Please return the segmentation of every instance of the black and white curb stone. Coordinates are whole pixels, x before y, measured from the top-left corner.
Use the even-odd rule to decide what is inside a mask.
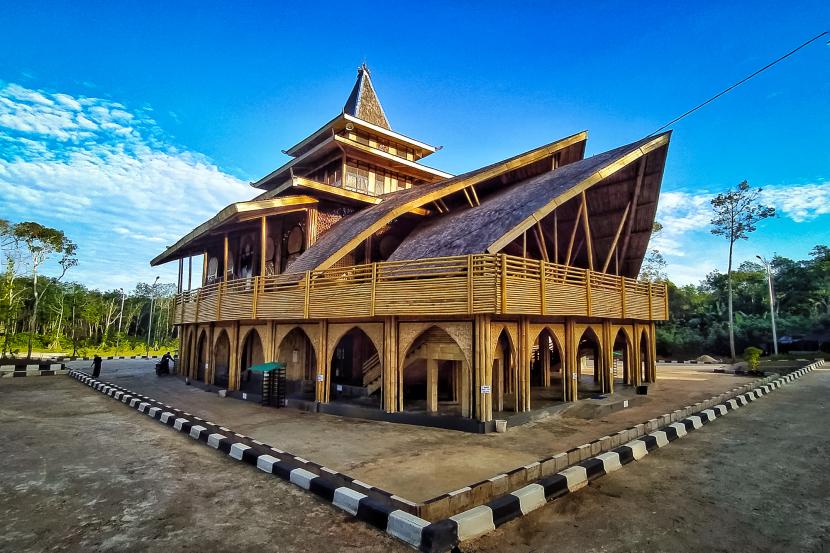
[[[589,482],[619,469],[674,441],[732,411],[746,405],[824,364],[822,359],[787,375],[777,378],[722,403],[702,410],[608,451],[584,460],[480,506],[472,508],[440,521],[430,522],[393,506],[381,498],[357,491],[361,485],[366,492],[381,492],[392,499],[412,503],[352,479],[347,487],[333,480],[344,475],[267,445],[142,395],[108,383],[101,382],[75,369],[68,374],[81,382],[235,459],[255,466],[266,473],[275,475],[313,493],[361,520],[426,553],[439,553],[449,551],[461,543],[481,536],[516,518],[523,516],[551,501],[587,486]],[[319,475],[308,468],[317,468]]]
[[[63,364],[59,363],[40,364],[36,363],[35,364],[17,365],[0,365],[0,378],[9,377],[44,376],[60,375],[69,373]]]
[[[482,505],[457,514],[448,519],[453,525],[446,530],[455,534],[442,539],[446,543],[458,543],[481,536],[514,519],[527,514],[553,500],[583,488],[591,481],[622,468],[626,464],[642,459],[652,451],[665,446],[731,411],[746,405],[782,386],[793,381],[825,363],[820,360],[787,375],[778,378],[727,401],[696,413],[629,442],[612,450],[582,461],[563,470]]]
[[[112,384],[99,381],[80,371],[71,370],[68,375],[96,390],[208,446],[224,453],[234,459],[254,466],[263,472],[277,476],[315,494],[357,518],[426,553],[436,553],[449,550],[456,543],[443,541],[454,537],[454,524],[450,521],[432,523],[394,506],[395,502],[415,505],[408,501],[296,456],[177,409],[153,399]],[[347,487],[338,481],[347,479],[351,485]],[[313,472],[309,468],[317,470],[320,474]],[[385,501],[383,495],[389,496]]]

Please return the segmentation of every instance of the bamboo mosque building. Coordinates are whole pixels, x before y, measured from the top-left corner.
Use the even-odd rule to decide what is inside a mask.
[[[151,261],[153,265],[179,260],[179,288],[174,311],[180,338],[180,372],[204,384],[228,389],[230,395],[252,399],[260,392],[259,376],[247,368],[268,361],[285,362],[289,405],[324,412],[477,431],[491,430],[494,421],[563,402],[572,402],[655,380],[655,322],[668,318],[667,287],[636,281],[652,230],[670,134],[659,134],[586,158],[587,132],[581,132],[456,177],[422,162],[438,148],[392,130],[365,64],[340,114],[286,151],[291,160],[253,184],[261,193],[251,201],[232,203]],[[201,287],[193,283],[193,256],[203,263]]]

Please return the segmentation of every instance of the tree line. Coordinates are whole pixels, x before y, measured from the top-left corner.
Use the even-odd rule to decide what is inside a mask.
[[[0,247],[3,257],[3,270],[0,274],[0,358],[9,355],[30,357],[33,352],[59,352],[73,355],[104,354],[141,354],[177,347],[172,322],[175,285],[138,283],[133,291],[117,290],[101,291],[67,279],[76,262],[77,247],[62,231],[31,222],[12,223],[0,218]]]

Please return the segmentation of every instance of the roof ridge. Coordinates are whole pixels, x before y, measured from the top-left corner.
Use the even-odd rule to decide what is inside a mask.
[[[362,120],[386,129],[391,131],[391,127],[372,83],[370,70],[364,62],[358,69],[357,79],[353,88],[343,108],[343,113],[356,117]]]

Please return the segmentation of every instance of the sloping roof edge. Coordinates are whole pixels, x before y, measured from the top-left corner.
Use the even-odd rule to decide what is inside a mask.
[[[318,203],[316,198],[305,195],[295,195],[271,199],[232,203],[219,211],[215,216],[196,227],[191,231],[151,261],[150,266],[156,266],[177,258],[176,255],[189,244],[209,233],[234,217],[241,214],[269,209],[277,209],[287,207],[295,208]]]
[[[559,205],[563,204],[593,185],[647,154],[651,151],[669,143],[671,131],[668,131],[647,142],[638,148],[622,156],[612,163],[596,171],[561,195],[554,198],[547,204],[533,213],[494,242],[487,249],[488,254],[498,252],[532,226],[539,222],[550,213]]]

